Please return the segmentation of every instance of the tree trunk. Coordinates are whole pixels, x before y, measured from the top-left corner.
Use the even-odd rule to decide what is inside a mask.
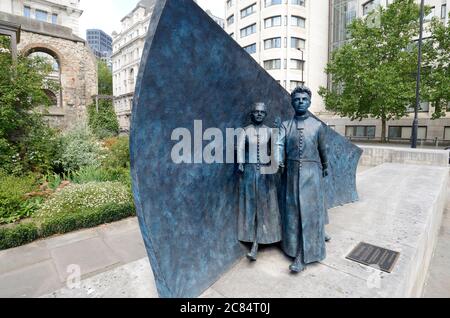
[[[382,120],[382,128],[381,139],[381,143],[383,143],[383,144],[387,142],[386,137],[386,130],[387,122],[385,117],[383,115]]]

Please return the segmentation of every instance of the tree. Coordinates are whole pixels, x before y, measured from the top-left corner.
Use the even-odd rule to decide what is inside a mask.
[[[424,71],[422,85],[423,98],[429,101],[435,109],[433,119],[439,118],[446,115],[445,114],[450,102],[450,20],[447,25],[435,17],[432,21],[429,30],[430,36],[426,41],[424,46],[423,61],[423,67]]]
[[[49,168],[51,164],[51,157],[55,151],[55,146],[39,144],[46,138],[45,142],[54,142],[53,132],[44,121],[42,114],[46,106],[50,105],[50,101],[44,89],[57,89],[56,84],[47,78],[52,68],[43,58],[30,58],[23,56],[18,57],[17,63],[13,63],[9,47],[9,39],[2,38],[0,42],[0,167],[10,172],[23,172],[20,170],[43,170]]]
[[[113,86],[112,73],[107,64],[103,61],[98,60],[98,94],[101,95],[113,95]]]
[[[365,18],[355,20],[348,26],[350,41],[334,52],[326,70],[327,74],[331,76],[332,82],[332,87],[328,88],[321,87],[319,93],[325,99],[326,109],[354,120],[360,120],[371,117],[382,120],[382,142],[386,141],[386,125],[388,120],[401,118],[408,114],[408,109],[414,105],[417,67],[417,47],[411,44],[419,33],[419,25],[420,9],[414,0],[396,0],[386,8],[379,7]]]

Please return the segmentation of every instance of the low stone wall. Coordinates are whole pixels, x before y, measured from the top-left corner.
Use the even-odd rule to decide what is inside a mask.
[[[449,164],[449,151],[444,150],[424,149],[415,149],[395,147],[358,145],[364,152],[360,161],[360,165],[367,166],[377,166],[386,163],[392,163],[409,164],[438,166],[447,167]]]

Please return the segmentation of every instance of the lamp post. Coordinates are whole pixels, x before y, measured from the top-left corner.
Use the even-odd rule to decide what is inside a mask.
[[[297,47],[297,51],[298,49],[301,53],[301,60],[302,66],[301,64],[302,70],[302,82],[303,86],[305,84],[304,79],[304,69],[305,65],[304,60],[304,51],[299,47]]]
[[[418,112],[420,105],[421,100],[420,95],[421,70],[422,51],[423,35],[424,13],[424,0],[421,0],[420,17],[420,30],[418,46],[418,69],[417,73],[416,92],[416,96],[415,113],[412,130],[412,145],[410,146],[414,149],[417,148],[418,130]]]

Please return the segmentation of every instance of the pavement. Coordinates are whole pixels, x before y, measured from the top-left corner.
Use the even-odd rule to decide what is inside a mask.
[[[64,298],[70,297],[93,298],[107,297],[118,298],[153,298],[157,296],[153,275],[148,261],[136,218],[130,218],[119,222],[51,238],[13,249],[0,252],[0,297],[31,297]],[[337,270],[342,264],[338,241],[344,241],[354,244],[354,234],[342,231],[338,224],[327,228],[334,238],[328,247],[330,251],[336,250],[338,254],[330,253],[329,262],[312,266],[304,273],[294,277],[287,271],[291,260],[283,255],[276,247],[265,248],[260,251],[258,262],[250,264],[244,259],[240,262],[201,296],[205,298],[270,296],[275,297],[372,297],[378,293],[380,298],[385,296],[376,285],[386,283],[386,274],[380,275],[374,270],[355,263],[343,271]],[[450,298],[450,199],[447,204],[436,250],[431,263],[423,297],[441,297]],[[360,167],[359,173],[368,172],[371,167]],[[398,266],[403,267],[406,261],[401,259]],[[249,283],[253,284],[252,288],[247,288]],[[255,287],[260,295],[255,295]],[[339,217],[333,221],[339,222]],[[356,280],[358,284],[352,284]]]

